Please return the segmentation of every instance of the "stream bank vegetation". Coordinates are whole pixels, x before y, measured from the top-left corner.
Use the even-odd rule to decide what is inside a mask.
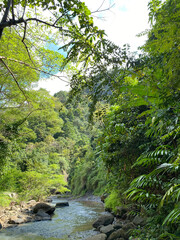
[[[180,3],[175,0],[158,1],[154,0],[149,1],[149,18],[151,25],[151,29],[141,34],[147,34],[148,39],[144,45],[140,47],[141,54],[131,53],[129,46],[125,45],[121,48],[112,43],[105,37],[104,32],[97,29],[93,24],[91,13],[84,4],[77,0],[70,1],[71,5],[66,5],[64,1],[58,0],[60,10],[58,14],[54,1],[42,1],[42,6],[48,11],[49,5],[53,9],[59,29],[55,36],[67,41],[62,48],[67,54],[66,56],[57,51],[48,50],[42,41],[60,44],[51,37],[51,25],[45,33],[42,26],[28,25],[27,29],[21,25],[3,28],[0,46],[0,84],[1,88],[0,119],[0,205],[6,205],[12,201],[6,192],[17,192],[20,199],[32,199],[39,200],[50,194],[51,189],[56,189],[60,192],[70,191],[76,195],[82,195],[89,192],[108,196],[105,200],[106,207],[116,212],[119,206],[137,206],[128,214],[135,215],[143,215],[146,219],[146,225],[142,228],[133,231],[131,236],[136,236],[140,239],[178,239],[180,235],[180,142],[179,138],[180,132],[179,116],[180,98]],[[60,91],[52,97],[45,89],[33,90],[32,84],[38,82],[41,72],[48,72],[53,69],[65,71],[72,76],[70,81],[71,89],[70,93]],[[3,1],[1,8],[7,9],[7,1]],[[82,63],[82,68],[76,68],[74,62]],[[15,1],[14,9],[20,3]],[[5,19],[3,27],[10,20]],[[79,23],[73,21],[77,16]],[[20,6],[25,9],[25,2]],[[26,1],[30,9],[30,1]],[[27,40],[22,37],[26,33]],[[68,174],[68,187],[66,180]],[[38,1],[37,8],[41,5]],[[34,62],[37,67],[32,67]]]

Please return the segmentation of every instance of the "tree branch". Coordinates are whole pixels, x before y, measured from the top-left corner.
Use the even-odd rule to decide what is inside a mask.
[[[13,22],[15,20],[14,9],[14,1],[12,1],[12,16]]]
[[[111,9],[111,8],[115,6],[115,4],[110,5],[108,8],[102,9],[101,8],[103,5],[105,1],[105,0],[101,3],[101,4],[99,8],[95,11],[91,12],[92,13],[97,13],[107,11]]]
[[[25,98],[27,101],[28,102],[27,96],[26,95],[23,90],[20,86],[14,74],[8,66],[3,60],[1,57],[0,60],[4,65],[11,75],[16,83],[19,89],[23,94]]]
[[[29,18],[25,20],[26,22],[30,21],[34,21],[39,22],[44,24],[55,28],[63,30],[62,29],[62,27],[55,26],[54,24],[50,24],[50,23],[44,21],[37,18]]]
[[[9,58],[2,56],[0,56],[0,60],[4,62],[3,59],[19,63],[20,64],[24,65],[28,67],[30,67],[30,68],[35,70],[49,75],[52,76],[59,78],[60,80],[69,84],[70,82],[66,80],[62,79],[62,77],[66,78],[68,77],[62,76],[58,76],[47,72],[36,67],[34,67],[22,61],[17,60]]]
[[[24,18],[26,8],[27,4],[27,0],[25,0],[25,5],[23,11],[22,18]]]
[[[56,26],[54,25],[55,23],[52,24],[45,21],[41,20],[37,18],[32,18],[24,19],[23,17],[18,19],[19,20],[11,19],[8,21],[7,22],[7,17],[9,9],[8,10],[7,12],[7,7],[3,18],[0,24],[0,40],[4,29],[4,28],[20,24],[21,23],[26,23],[26,25],[28,21],[34,21],[39,22],[45,25],[58,29],[62,30],[62,27]],[[12,0],[8,0],[10,1]]]
[[[35,67],[35,64],[32,59],[28,48],[25,42],[26,33],[27,27],[27,23],[25,20],[24,25],[25,25],[24,28],[24,33],[23,37],[22,42],[24,45],[28,54],[30,60]]]
[[[0,24],[1,27],[1,24],[5,23],[7,20],[8,15],[9,13],[10,7],[12,3],[12,0],[8,0],[7,6],[3,17]],[[1,28],[0,26],[0,38],[1,38],[3,31],[4,28]]]

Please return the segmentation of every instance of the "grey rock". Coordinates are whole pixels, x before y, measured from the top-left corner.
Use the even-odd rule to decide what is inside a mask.
[[[145,219],[137,215],[138,216],[135,216],[134,220],[133,218],[133,223],[136,225],[144,226],[145,224]]]
[[[128,230],[136,228],[136,227],[132,222],[128,222],[130,223],[127,223],[122,226],[123,230],[128,231]]]
[[[96,231],[100,231],[100,228],[104,226],[102,225],[98,226],[95,230]]]
[[[69,206],[69,203],[67,202],[60,202],[56,203],[56,207],[55,205],[56,208],[61,207]]]
[[[122,228],[122,223],[117,223],[115,224],[114,225],[114,229],[118,230],[118,229]]]
[[[111,214],[107,214],[109,215],[103,215],[99,217],[99,219],[94,222],[93,225],[94,228],[97,228],[101,225],[108,226],[106,225],[112,224],[114,220],[114,216]]]
[[[114,232],[109,236],[108,240],[116,240],[114,239],[118,240],[116,239],[123,237],[121,238],[126,238],[126,232],[122,229],[120,229]]]
[[[107,238],[106,234],[101,233],[101,234],[96,235],[88,238],[85,240],[106,240]]]
[[[100,232],[106,234],[108,236],[113,232],[116,230],[114,229],[113,225],[109,224],[111,225],[103,226],[100,228]]]
[[[49,215],[53,214],[53,213],[55,209],[55,207],[53,207],[45,203],[38,203],[34,206],[33,211],[33,213],[37,213],[41,208],[45,213],[51,214]]]
[[[50,217],[50,215],[43,210],[41,209],[40,208],[36,214],[36,216],[45,217]]]

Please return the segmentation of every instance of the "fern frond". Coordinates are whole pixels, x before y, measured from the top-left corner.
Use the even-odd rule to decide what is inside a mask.
[[[167,224],[176,223],[180,223],[180,206],[177,206],[176,208],[171,211],[165,219],[163,223],[163,225]]]

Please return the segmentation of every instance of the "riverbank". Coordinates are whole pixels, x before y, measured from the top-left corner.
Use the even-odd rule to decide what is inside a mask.
[[[4,229],[0,232],[0,240],[25,240],[23,239],[31,240],[43,240],[45,239],[50,240],[54,239],[69,240],[74,240],[76,239],[81,240],[85,240],[86,238],[97,234],[94,230],[92,226],[93,222],[97,220],[100,215],[104,213],[104,208],[101,203],[98,203],[94,201],[89,201],[83,198],[83,201],[79,201],[67,199],[60,199],[55,195],[52,202],[55,206],[59,202],[63,202],[68,200],[70,206],[66,207],[56,208],[52,217],[52,221],[44,221],[32,222],[25,224],[20,224],[16,227],[12,227]]]
[[[19,204],[17,202],[13,201],[11,203],[9,207],[0,207],[0,220],[1,228],[4,228],[13,227],[20,224],[31,222],[38,221],[42,220],[42,216],[39,216],[33,213],[33,208],[40,202],[34,201],[36,200],[32,200],[27,202],[24,201]],[[50,220],[50,217],[49,219],[47,215],[46,217],[46,220]]]
[[[27,202],[23,201],[19,204],[15,201],[11,202],[9,207],[1,207],[0,205],[0,229],[5,228],[13,227],[18,225],[20,224],[38,221],[45,220],[51,220],[51,216],[49,215],[40,214],[38,215],[33,212],[33,208],[39,203],[43,203],[42,202],[38,202],[34,200],[31,200]],[[101,203],[103,207],[100,196],[96,196],[89,194],[86,195],[78,197],[74,197],[70,195],[56,195],[53,197],[57,197],[60,200],[65,199],[77,201],[82,202],[87,201]],[[48,200],[43,202],[47,204],[52,201],[53,195],[47,199]]]

